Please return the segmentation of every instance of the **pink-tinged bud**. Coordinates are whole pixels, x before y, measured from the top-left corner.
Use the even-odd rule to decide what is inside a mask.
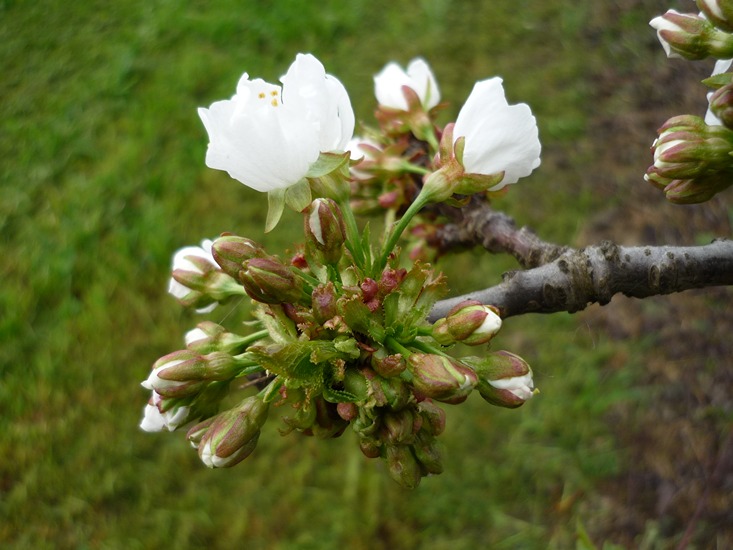
[[[415,426],[415,415],[411,409],[406,408],[396,412],[387,412],[382,417],[382,424],[380,430],[380,439],[385,442],[392,445],[401,444],[408,444],[412,442],[416,433]]]
[[[198,449],[201,460],[208,468],[230,467],[236,465],[250,455],[256,446],[260,434],[260,430],[267,418],[269,405],[255,395],[244,400],[237,408],[229,410],[216,416],[205,434],[200,438]]]
[[[376,458],[380,457],[381,453],[381,444],[376,440],[367,437],[359,438],[359,445],[360,449],[364,455],[368,458]]]
[[[173,257],[172,274],[168,290],[182,304],[187,307],[195,307],[199,313],[209,312],[215,308],[218,302],[224,301],[229,297],[242,294],[241,286],[232,278],[219,270],[211,252],[212,241],[204,240],[201,247],[186,247],[177,251]]]
[[[413,377],[412,384],[419,393],[426,397],[450,404],[457,404],[463,402],[468,396],[479,381],[475,372],[466,366],[455,360],[442,356],[430,354],[414,353],[408,358],[408,369]]]
[[[395,290],[401,283],[407,275],[407,270],[403,268],[393,269],[388,268],[384,270],[378,284],[379,292],[384,296],[385,296]]]
[[[429,399],[425,399],[418,404],[418,410],[424,421],[424,430],[426,430],[434,436],[438,436],[443,433],[446,423],[446,415],[444,411]]]
[[[311,299],[312,303],[312,309],[314,317],[317,323],[322,324],[338,315],[337,304],[337,295],[335,285],[330,281],[324,285],[318,285],[313,290]]]
[[[394,410],[398,410],[406,406],[411,398],[411,392],[404,381],[399,377],[386,378],[379,375],[371,369],[362,369],[362,372],[369,383],[367,396],[374,400],[375,404],[380,407],[388,407]]]
[[[349,422],[357,418],[358,412],[358,408],[355,403],[347,402],[337,403],[337,412],[340,417],[345,421]]]
[[[236,376],[239,369],[237,361],[229,354],[222,352],[213,352],[206,355],[200,355],[191,349],[177,351],[160,358],[154,365],[151,373],[146,381],[142,382],[142,386],[155,391],[164,397],[183,397],[197,394],[202,388],[205,382],[227,380]]]
[[[416,488],[419,484],[422,476],[421,468],[409,445],[387,445],[385,448],[385,458],[388,468],[389,473],[393,480],[403,487],[410,489]]]
[[[310,429],[313,435],[320,439],[336,438],[342,435],[349,423],[338,415],[337,405],[326,401],[320,397],[314,399],[311,406],[314,406],[316,411],[316,421]]]
[[[728,58],[733,57],[733,37],[727,33],[717,29],[703,16],[689,13],[685,14],[680,13],[675,10],[669,10],[663,15],[650,20],[650,25],[657,31],[657,35],[668,57],[673,58],[685,58],[691,60],[699,60],[710,56],[720,58]]]
[[[304,214],[304,226],[306,238],[306,245],[308,252],[322,264],[335,265],[341,258],[346,238],[345,228],[342,213],[336,202],[330,199],[319,198],[314,200]]]
[[[664,189],[665,197],[671,202],[675,204],[698,204],[706,201],[710,199],[716,194],[724,190],[733,185],[733,174],[730,170],[725,172],[715,173],[693,179],[681,180],[674,180],[667,185]]]
[[[733,84],[729,84],[721,87],[713,93],[709,100],[710,109],[714,116],[718,118],[728,129],[733,128]]]
[[[500,330],[502,323],[498,310],[492,306],[486,306],[475,300],[468,300],[455,306],[446,317],[437,321],[433,326],[433,338],[444,346],[459,342],[469,345],[481,345],[489,342]]]
[[[188,397],[199,393],[205,384],[201,375],[206,370],[205,359],[196,352],[189,350],[181,350],[163,356],[156,361],[149,376],[141,385],[146,389],[153,390],[163,397],[174,398]]]
[[[223,272],[236,279],[243,268],[243,263],[247,260],[258,257],[266,257],[267,255],[261,245],[249,239],[233,235],[225,235],[216,239],[212,245],[212,254],[215,260],[221,268]]]
[[[521,406],[537,392],[534,387],[531,367],[520,357],[507,351],[499,351],[489,354],[483,358],[464,359],[474,368],[479,377],[478,388],[479,392],[486,401],[495,405],[508,408],[515,408]]]
[[[653,143],[654,165],[646,172],[655,174],[655,178],[682,179],[692,179],[729,169],[731,165],[731,153],[733,149],[733,130],[720,125],[708,125],[699,116],[683,115],[669,120],[659,130],[659,138]]]
[[[406,361],[401,354],[388,354],[386,350],[381,348],[371,356],[371,367],[381,376],[387,378],[398,376],[406,369]]]
[[[243,352],[247,345],[252,342],[250,338],[227,332],[225,328],[217,324],[210,321],[205,321],[198,324],[196,328],[187,332],[185,336],[185,341],[187,348],[200,354],[206,354],[214,352],[223,352],[229,355],[236,355]]]
[[[215,417],[211,417],[191,427],[186,434],[186,438],[190,443],[193,448],[198,449],[202,439],[217,418]]]
[[[697,5],[699,9],[712,24],[719,29],[729,32],[733,32],[733,0],[697,0]]]
[[[439,443],[432,434],[422,430],[417,435],[412,445],[413,452],[418,461],[426,473],[436,475],[443,472],[442,460]]]
[[[254,300],[269,304],[292,303],[298,303],[304,298],[303,281],[294,275],[290,268],[273,258],[254,258],[244,263],[244,270],[240,272],[239,276],[246,292]]]

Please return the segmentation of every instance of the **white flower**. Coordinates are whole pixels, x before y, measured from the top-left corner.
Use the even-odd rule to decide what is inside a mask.
[[[532,372],[531,371],[524,375],[502,379],[489,381],[489,384],[499,390],[507,390],[520,399],[525,401],[534,396],[534,385]]]
[[[297,183],[306,175],[311,164],[317,160],[321,152],[342,151],[353,134],[355,119],[348,95],[340,81],[325,72],[323,65],[311,54],[298,54],[287,72],[281,79],[282,87],[267,83],[260,79],[250,81],[247,72],[242,76],[232,99],[214,102],[209,109],[199,108],[199,113],[210,139],[206,157],[206,166],[228,172],[231,177],[256,190],[264,192],[288,187]]]
[[[540,165],[541,146],[538,137],[538,131],[535,118],[526,104],[509,105],[505,97],[501,78],[495,77],[487,80],[477,82],[458,116],[453,131],[454,142],[461,137],[465,137],[465,147],[463,155],[463,163],[466,173],[489,175],[504,172],[504,176],[499,184],[491,188],[492,192],[510,184],[516,183],[519,178],[527,176]]]
[[[198,264],[197,266],[191,259],[199,259],[211,264],[212,269],[220,269],[211,252],[212,246],[212,241],[207,239],[202,242],[200,247],[196,246],[191,246],[180,249],[173,255],[172,271],[179,270],[193,272],[199,274],[204,273]],[[174,279],[169,279],[168,292],[175,297],[179,299],[184,299],[192,290]],[[199,313],[207,313],[213,310],[219,304],[213,303],[205,307],[195,310]]]
[[[713,76],[727,72],[733,63],[733,59],[725,59],[716,61],[711,77]],[[706,124],[711,125],[722,125],[722,121],[708,108],[704,119]],[[707,96],[708,102],[714,93],[714,92],[709,92]]]
[[[426,111],[436,106],[440,101],[440,92],[435,78],[428,64],[422,58],[416,58],[409,63],[406,71],[393,62],[386,65],[383,70],[374,77],[375,95],[379,104],[385,107],[405,111],[409,109],[402,87],[406,86],[414,90],[420,100],[423,107]]]
[[[190,407],[186,406],[180,406],[174,407],[164,413],[160,412],[159,405],[163,399],[157,392],[153,391],[150,400],[144,409],[143,419],[140,424],[140,428],[147,432],[157,432],[161,431],[165,428],[169,431],[174,431],[183,425],[188,419],[190,411]]]

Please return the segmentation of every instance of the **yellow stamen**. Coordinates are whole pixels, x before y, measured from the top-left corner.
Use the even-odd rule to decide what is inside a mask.
[[[271,103],[273,107],[277,107],[278,106],[278,102],[277,99],[273,99],[271,102]]]
[[[264,99],[266,96],[264,92],[260,92],[258,95],[258,96],[260,99]]]

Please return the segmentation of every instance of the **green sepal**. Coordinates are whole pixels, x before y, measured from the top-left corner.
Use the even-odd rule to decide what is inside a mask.
[[[303,178],[296,184],[286,189],[285,196],[285,201],[288,207],[297,212],[301,212],[311,204],[312,200],[312,195],[310,185],[307,179]]]
[[[350,158],[350,152],[347,151],[343,153],[321,152],[317,160],[309,166],[308,171],[305,176],[307,178],[319,178],[329,174],[340,168],[346,163],[348,163]]]
[[[297,331],[294,323],[284,312],[280,306],[274,305],[270,307],[256,307],[253,314],[259,319],[263,326],[268,332],[268,336],[273,342],[282,344],[290,342],[297,339]]]
[[[712,89],[718,89],[726,85],[733,83],[733,73],[727,72],[726,73],[716,74],[701,81],[706,86]]]
[[[268,211],[266,220],[265,231],[266,233],[271,231],[276,227],[282,216],[285,206],[285,201],[286,189],[277,189],[268,192]]]
[[[332,403],[345,403],[356,402],[359,400],[357,396],[347,391],[335,389],[329,386],[325,386],[322,392],[322,395],[325,400]]]

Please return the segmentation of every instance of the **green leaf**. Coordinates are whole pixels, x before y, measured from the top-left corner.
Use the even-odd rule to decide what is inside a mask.
[[[266,220],[265,233],[272,231],[277,225],[281,218],[285,205],[285,189],[276,189],[268,192],[268,211]]]
[[[286,189],[285,196],[285,202],[290,208],[297,212],[301,212],[311,204],[312,200],[311,188],[308,181],[304,178],[294,185]]]

